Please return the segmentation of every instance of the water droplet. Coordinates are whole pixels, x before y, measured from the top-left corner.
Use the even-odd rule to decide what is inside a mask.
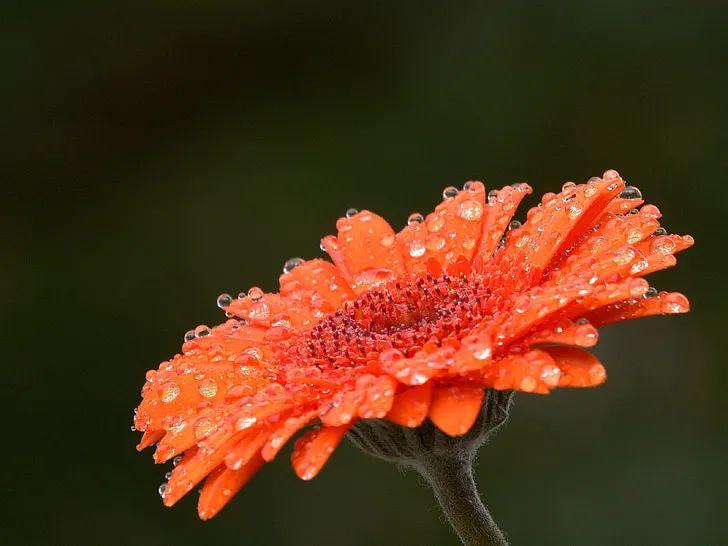
[[[350,208],[346,210],[345,215],[348,218],[350,218],[354,216],[359,213],[358,209],[354,208]]]
[[[264,295],[264,292],[259,287],[255,286],[249,289],[247,295],[254,301],[258,301],[262,299]]]
[[[184,335],[184,341],[187,342],[194,340],[196,337],[195,331],[193,330],[188,330]]]
[[[299,257],[294,257],[287,260],[284,264],[283,268],[283,272],[286,274],[290,273],[292,270],[304,264],[304,260]]]
[[[562,191],[566,192],[567,191],[574,188],[576,185],[574,182],[568,181],[562,185]]]
[[[475,193],[484,189],[482,182],[478,181],[467,181],[463,186],[463,190],[467,191],[471,193]]]
[[[446,241],[443,237],[430,237],[427,239],[426,246],[428,250],[434,251],[438,251],[442,249],[446,245]]]
[[[521,379],[520,384],[520,390],[527,392],[532,392],[536,388],[537,384],[537,380],[530,376],[526,376]]]
[[[161,400],[165,403],[169,403],[177,398],[181,391],[180,386],[173,382],[168,382],[162,385],[160,395]]]
[[[657,238],[652,244],[651,249],[652,252],[661,254],[666,255],[670,254],[674,252],[676,248],[676,243],[668,236]]]
[[[256,417],[252,415],[247,415],[238,419],[236,423],[236,430],[244,430],[249,428],[254,425],[257,421]]]
[[[463,219],[470,221],[475,221],[479,220],[482,216],[483,208],[482,204],[478,201],[473,199],[469,199],[460,203],[458,214]]]
[[[667,230],[663,227],[659,227],[653,232],[652,236],[662,236],[667,234]]]
[[[394,235],[386,235],[381,239],[380,243],[385,247],[389,247],[394,243],[395,239]]]
[[[508,226],[508,230],[514,230],[520,228],[521,226],[522,225],[520,221],[516,220],[512,220],[509,224]]]
[[[410,256],[415,257],[421,257],[425,253],[426,249],[424,245],[421,241],[415,240],[411,242],[409,252]]]
[[[655,287],[651,287],[649,288],[648,288],[644,295],[645,298],[652,298],[657,296],[658,295],[658,291]]]
[[[407,220],[407,224],[409,225],[418,224],[424,222],[424,218],[422,214],[418,213],[414,213],[410,214]]]
[[[212,398],[216,396],[218,388],[217,382],[210,378],[205,378],[200,381],[198,385],[198,390],[201,396],[208,398]]]
[[[620,265],[625,265],[630,262],[635,258],[635,252],[632,248],[628,247],[624,247],[615,252],[613,259],[614,262]]]
[[[194,433],[195,437],[198,441],[203,439],[209,435],[216,428],[213,420],[204,416],[203,418],[198,419],[194,426]]]
[[[616,170],[610,169],[603,173],[603,177],[602,177],[605,181],[609,181],[614,180],[620,178],[619,174]]]
[[[442,193],[443,199],[451,199],[458,195],[459,191],[456,187],[452,186],[449,186],[444,189]]]
[[[619,196],[620,198],[627,199],[641,199],[642,197],[641,191],[637,187],[633,186],[626,186],[622,191]]]
[[[634,244],[638,242],[642,239],[642,233],[639,229],[631,228],[627,231],[625,239],[628,244]]]
[[[225,293],[218,295],[216,302],[218,307],[222,309],[224,309],[228,307],[232,302],[232,296],[230,296],[230,294]]]
[[[172,461],[173,466],[176,466],[180,463],[182,459],[182,455],[177,455],[179,456],[175,456]]]
[[[167,488],[167,483],[165,482],[160,485],[158,489],[158,493],[160,496],[160,497],[164,498]]]
[[[568,210],[568,214],[569,218],[574,219],[579,216],[582,212],[582,208],[578,202],[574,202],[569,206]]]
[[[211,332],[208,326],[204,325],[200,325],[195,328],[195,334],[197,338],[205,337],[209,335],[210,335]]]
[[[498,193],[498,191],[497,189],[493,189],[488,192],[487,197],[489,201],[493,200],[497,197]]]
[[[661,304],[661,311],[664,313],[683,313],[689,311],[689,303],[686,297],[678,293],[669,293],[664,295]]]

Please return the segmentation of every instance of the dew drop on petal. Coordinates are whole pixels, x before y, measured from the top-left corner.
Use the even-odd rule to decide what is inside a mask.
[[[653,232],[652,236],[660,236],[665,235],[667,234],[667,230],[663,227],[659,227]]]
[[[235,426],[237,430],[244,430],[249,428],[254,425],[257,421],[256,417],[252,415],[246,415],[239,418],[236,422]]]
[[[222,309],[224,309],[228,307],[232,302],[232,296],[229,294],[225,293],[218,295],[216,302],[218,307]]]
[[[669,293],[664,296],[661,303],[661,311],[666,314],[679,313],[683,313],[689,311],[689,304],[687,298],[681,294],[675,293]]]
[[[203,439],[213,432],[215,428],[215,424],[213,420],[206,417],[204,417],[197,420],[194,426],[194,433],[195,437],[198,441]]]
[[[521,226],[522,225],[520,221],[516,220],[512,220],[509,224],[508,226],[508,230],[514,230],[520,228]]]
[[[620,249],[614,254],[613,259],[614,262],[620,265],[625,265],[630,262],[635,258],[635,252],[631,247],[627,247]]]
[[[582,212],[582,208],[576,201],[569,206],[568,210],[568,214],[569,218],[574,219],[579,216]]]
[[[414,213],[410,214],[407,220],[407,224],[410,225],[423,223],[424,219],[423,215],[419,213]]]
[[[346,210],[345,215],[348,218],[350,218],[354,216],[359,213],[358,209],[354,208],[350,208]]]
[[[294,269],[300,266],[304,263],[303,259],[299,257],[294,257],[289,259],[284,263],[283,270],[284,274],[290,273]]]
[[[666,255],[670,254],[675,251],[676,247],[675,242],[671,238],[667,237],[662,237],[654,241],[651,246],[651,251],[657,253],[661,254]]]
[[[162,385],[160,395],[161,400],[165,403],[169,403],[173,401],[177,398],[181,391],[180,387],[174,382],[170,381]]]
[[[655,287],[651,287],[649,288],[648,288],[644,295],[645,298],[653,298],[657,296],[658,295],[658,291]]]
[[[642,195],[641,191],[635,186],[626,186],[620,194],[620,198],[627,199],[641,199]]]
[[[415,240],[410,243],[409,253],[411,257],[421,257],[425,253],[426,249],[425,245],[421,241]]]
[[[200,325],[195,328],[195,334],[197,338],[205,337],[209,335],[210,335],[211,332],[208,326],[204,325]]]
[[[381,245],[385,247],[389,247],[393,244],[395,239],[394,235],[385,235],[380,241]]]
[[[165,482],[160,485],[158,489],[158,493],[160,496],[160,497],[164,498],[167,488],[167,483]]]
[[[264,292],[259,287],[255,286],[249,289],[247,295],[249,297],[254,301],[257,301],[262,299],[264,295]]]
[[[482,204],[478,201],[473,199],[469,199],[460,203],[458,214],[461,218],[470,221],[478,221],[482,217],[483,209]]]
[[[188,330],[184,335],[184,341],[187,342],[194,340],[196,337],[195,331],[193,330]]]
[[[568,181],[562,185],[562,191],[566,192],[567,191],[574,188],[576,185],[574,182]]]
[[[602,178],[606,181],[615,180],[619,178],[621,178],[620,177],[619,173],[615,170],[614,169],[610,169],[606,171],[603,174]]]
[[[201,396],[208,398],[212,398],[216,396],[218,388],[217,382],[210,378],[205,378],[200,381],[198,385],[198,390]]]
[[[458,195],[459,191],[456,187],[452,186],[449,186],[444,189],[442,193],[443,199],[451,199]]]

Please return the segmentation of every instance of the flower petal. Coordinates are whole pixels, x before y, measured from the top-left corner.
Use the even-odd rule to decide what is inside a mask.
[[[387,419],[397,424],[408,427],[416,427],[420,425],[427,416],[432,398],[433,384],[429,382],[423,385],[411,387],[395,396],[394,401],[390,410],[386,416]]]
[[[207,478],[201,492],[198,504],[198,514],[201,519],[206,520],[215,516],[229,501],[258,471],[262,466],[264,462],[259,454],[255,454],[245,465],[235,471],[223,465],[218,466]]]
[[[515,213],[518,206],[523,198],[533,191],[528,184],[517,184],[504,187],[488,198],[485,218],[482,224],[482,231],[476,255],[483,263],[488,260],[498,247],[502,237]]]
[[[450,386],[448,387],[436,387],[433,392],[432,399],[428,414],[429,418],[441,431],[450,436],[460,436],[469,431],[479,414],[484,394],[483,389],[479,387],[467,386]]]
[[[291,458],[292,464],[298,477],[304,480],[309,480],[316,476],[326,462],[328,458],[338,445],[350,427],[349,425],[335,427],[326,427],[310,430],[297,440]]]
[[[559,380],[559,386],[564,387],[590,387],[598,385],[602,383],[606,380],[606,372],[603,366],[594,355],[586,351],[572,347],[548,347],[543,349],[551,355],[557,365],[561,370],[561,376]]]
[[[381,217],[368,211],[362,211],[349,218],[340,218],[337,224],[338,234],[337,238],[327,237],[322,240],[322,244],[340,270],[343,277],[350,281],[351,287],[357,294],[373,288],[405,272],[404,263],[395,242],[395,235],[390,225]]]
[[[285,421],[272,431],[261,451],[264,460],[269,461],[273,460],[279,451],[288,441],[293,435],[308,424],[318,416],[318,411],[310,411],[298,417],[288,417]]]

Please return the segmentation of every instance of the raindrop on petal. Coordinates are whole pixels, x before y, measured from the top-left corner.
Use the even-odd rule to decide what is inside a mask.
[[[301,266],[304,262],[303,258],[298,257],[294,257],[287,260],[284,265],[283,270],[285,274],[289,273],[297,267]]]

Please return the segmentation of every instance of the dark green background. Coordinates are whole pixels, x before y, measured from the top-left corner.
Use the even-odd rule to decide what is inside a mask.
[[[185,329],[223,319],[213,302],[220,291],[235,293],[254,284],[273,290],[283,261],[293,255],[318,256],[318,241],[347,207],[371,208],[401,228],[408,213],[433,208],[443,186],[479,177],[490,187],[525,180],[540,194],[614,167],[663,210],[668,229],[695,235],[697,246],[681,257],[679,268],[653,276],[653,284],[690,295],[693,314],[607,327],[597,350],[611,377],[601,389],[519,397],[509,426],[480,455],[477,472],[483,496],[514,544],[727,544],[726,505],[725,333],[726,169],[726,11],[720,2],[533,2],[516,0],[465,4],[397,2],[4,2],[0,26],[2,161],[2,292],[3,386],[2,542],[14,544],[135,545],[456,544],[429,492],[416,477],[343,446],[318,478],[309,484],[296,479],[285,456],[263,470],[217,519],[204,524],[196,518],[193,494],[171,510],[163,508],[156,492],[166,470],[133,449],[139,436],[128,431],[145,371],[178,350]]]

